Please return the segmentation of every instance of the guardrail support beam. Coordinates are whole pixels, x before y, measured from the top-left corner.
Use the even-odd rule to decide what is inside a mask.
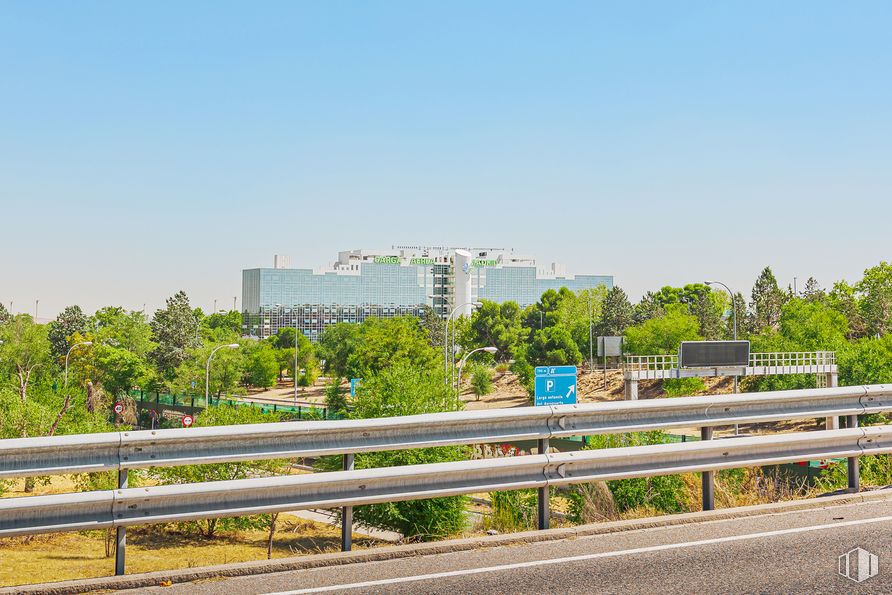
[[[126,527],[116,527],[116,534],[115,563],[115,576],[123,576],[125,572],[126,538]],[[118,488],[128,488],[128,469],[122,469],[118,471]]]
[[[540,530],[548,529],[550,525],[550,518],[549,501],[550,489],[547,485],[538,489],[537,506],[538,528]],[[547,454],[549,447],[549,439],[538,439],[538,454]]]
[[[344,552],[352,550],[353,514],[353,506],[342,507],[341,524],[341,548]],[[354,454],[351,453],[343,455],[343,469],[346,471],[353,471],[355,467]]]
[[[624,382],[624,396],[625,400],[638,400],[638,381],[635,379],[626,379]]]
[[[714,510],[715,505],[714,498],[714,471],[705,471],[701,473],[702,491],[702,510]],[[713,434],[713,427],[701,427],[701,441],[712,440]]]
[[[848,457],[847,462],[848,492],[856,493],[860,491],[860,478],[859,457]],[[848,428],[858,428],[858,419],[857,415],[851,415],[846,418],[847,422],[846,424]]]

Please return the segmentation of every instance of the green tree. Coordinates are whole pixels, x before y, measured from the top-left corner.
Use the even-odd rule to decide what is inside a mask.
[[[663,303],[660,297],[654,292],[648,291],[634,307],[632,322],[637,326],[649,320],[662,316],[664,313]]]
[[[48,374],[51,363],[51,345],[48,338],[46,327],[35,323],[28,314],[19,314],[14,317],[11,322],[0,326],[0,365],[15,377],[20,401],[23,406],[28,402],[28,388],[35,376],[41,373]]]
[[[676,354],[682,341],[701,340],[699,333],[699,322],[696,317],[692,316],[683,305],[675,304],[666,307],[664,315],[635,326],[629,327],[626,331],[624,344],[627,351],[636,354],[643,355]]]
[[[830,307],[844,316],[845,316],[849,323],[849,339],[854,339],[866,336],[867,332],[863,318],[860,303],[860,299],[855,288],[844,281],[837,281],[827,296],[827,302]]]
[[[151,327],[153,334],[153,340],[157,345],[151,354],[152,358],[161,374],[168,379],[172,379],[178,367],[190,358],[189,350],[200,346],[201,342],[198,336],[199,321],[189,304],[188,298],[184,291],[179,291],[172,297],[167,299],[165,308],[156,311],[151,322]]]
[[[420,320],[421,326],[427,335],[428,343],[435,348],[443,345],[446,337],[446,322],[431,306],[425,305]]]
[[[535,332],[526,354],[529,363],[535,366],[540,365],[576,365],[582,361],[583,356],[568,330],[558,326],[551,326]]]
[[[76,333],[83,335],[88,331],[88,318],[79,306],[74,305],[67,307],[59,314],[55,320],[49,323],[48,336],[51,346],[52,354],[58,359],[64,358],[71,345],[68,339]]]
[[[802,293],[802,298],[810,302],[822,302],[827,298],[826,293],[814,277],[809,277],[806,283],[805,288]]]
[[[777,329],[779,323],[783,305],[786,300],[786,295],[779,287],[776,279],[770,267],[765,267],[757,279],[751,293],[751,307],[753,314],[753,330],[758,333],[765,329]]]
[[[87,357],[91,358],[91,375],[106,391],[116,396],[124,395],[134,386],[144,386],[151,383],[154,378],[153,370],[147,358],[156,345],[152,342],[152,331],[142,312],[136,311],[128,312],[119,307],[105,307],[96,312],[92,318],[93,336],[93,346],[90,351],[75,355],[77,363]]]
[[[545,291],[541,296],[538,302],[528,307],[524,312],[524,317],[523,326],[533,331],[556,325],[559,321],[558,311],[563,300],[574,297],[574,293],[565,287],[561,287],[558,291],[551,289]]]
[[[245,383],[255,387],[266,388],[274,386],[279,373],[279,365],[274,348],[267,342],[262,341],[248,344],[243,347],[245,364],[244,371],[244,379]]]
[[[386,319],[382,318],[368,318],[361,324],[358,340],[347,362],[345,376],[349,378],[365,378],[387,367],[403,362],[424,368],[442,361],[438,350],[430,346],[425,333],[416,318],[407,316]]]
[[[869,335],[886,335],[892,328],[892,264],[883,261],[878,265],[865,270],[862,280],[857,283],[855,287],[861,296],[859,304],[866,331]]]
[[[620,286],[615,286],[606,292],[600,318],[596,330],[598,336],[618,336],[623,335],[626,329],[632,324],[633,314],[633,308],[625,291]]]
[[[336,376],[347,377],[347,367],[348,361],[356,348],[360,340],[360,324],[341,322],[326,328],[321,335],[317,347],[319,358],[324,360],[324,369]]]
[[[499,360],[506,361],[514,358],[517,349],[524,341],[527,331],[522,325],[522,311],[516,302],[508,301],[501,304],[484,300],[482,306],[473,313],[468,330],[468,340],[464,342],[468,349],[479,347],[494,346],[499,350],[495,357]]]
[[[789,341],[796,351],[829,350],[839,349],[844,345],[848,331],[848,322],[842,314],[821,303],[801,298],[795,298],[784,304],[780,321],[780,334]]]
[[[10,313],[2,303],[0,303],[0,324],[4,324],[11,321],[12,317]]]
[[[847,386],[869,384],[885,384],[892,383],[892,333],[878,338],[862,338],[850,344],[845,348],[837,352],[840,385]]]
[[[734,338],[735,312],[736,310],[737,335],[738,339],[744,339],[749,333],[750,324],[748,322],[748,314],[746,301],[743,295],[739,292],[734,294],[734,298],[728,307],[725,325],[726,325],[725,334],[728,338]]]
[[[232,339],[237,339],[242,333],[242,314],[236,311],[214,313],[209,316],[202,318],[201,322],[204,335],[213,342],[221,342]]]

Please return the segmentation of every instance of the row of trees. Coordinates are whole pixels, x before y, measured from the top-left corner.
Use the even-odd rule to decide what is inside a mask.
[[[532,365],[581,364],[593,351],[589,337],[623,335],[625,352],[644,355],[675,353],[681,341],[729,339],[733,336],[733,310],[737,312],[739,338],[751,340],[754,351],[790,351],[837,350],[845,373],[852,379],[881,378],[885,372],[875,368],[869,376],[856,371],[865,353],[886,350],[886,338],[892,325],[892,265],[884,262],[866,270],[862,279],[855,284],[839,281],[826,291],[813,279],[808,279],[804,291],[797,294],[791,288],[781,289],[770,267],[766,267],[755,281],[748,303],[740,292],[732,300],[726,291],[699,283],[647,292],[638,303],[632,304],[621,287],[601,288],[574,293],[565,288],[545,292],[538,302],[524,309],[512,302],[498,304],[487,301],[467,319],[460,320],[457,325],[461,345],[466,349],[492,345],[500,349],[495,359],[514,362],[514,368],[525,381],[530,379]]]
[[[68,306],[48,325],[36,324],[28,314],[12,316],[0,305],[0,369],[15,377],[21,398],[26,400],[29,384],[47,382],[57,390],[63,379],[66,356],[69,364],[70,385],[100,390],[117,399],[134,387],[175,392],[203,393],[206,362],[212,350],[219,345],[238,344],[240,348],[222,350],[215,354],[209,384],[213,395],[249,387],[270,387],[284,375],[294,376],[296,339],[299,382],[305,385],[312,383],[318,372],[314,347],[304,335],[295,336],[294,329],[285,329],[277,336],[261,341],[243,338],[241,315],[237,312],[205,314],[199,309],[192,309],[184,292],[178,292],[149,319],[140,311],[127,311],[119,307],[105,307],[88,316],[79,306]]]

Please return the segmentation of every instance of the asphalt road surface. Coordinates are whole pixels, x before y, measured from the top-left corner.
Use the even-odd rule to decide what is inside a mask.
[[[737,519],[695,523],[679,526],[645,529],[567,540],[537,543],[254,576],[212,580],[141,590],[145,592],[234,595],[324,593],[471,593],[475,594],[504,593],[658,593],[662,595],[680,593],[892,593],[892,501],[880,501]],[[878,556],[878,574],[859,583],[839,575],[839,557],[858,547]]]

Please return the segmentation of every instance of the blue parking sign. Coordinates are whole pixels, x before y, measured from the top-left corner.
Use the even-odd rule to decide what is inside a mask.
[[[535,368],[535,406],[545,405],[575,404],[577,400],[577,366],[540,366]]]

